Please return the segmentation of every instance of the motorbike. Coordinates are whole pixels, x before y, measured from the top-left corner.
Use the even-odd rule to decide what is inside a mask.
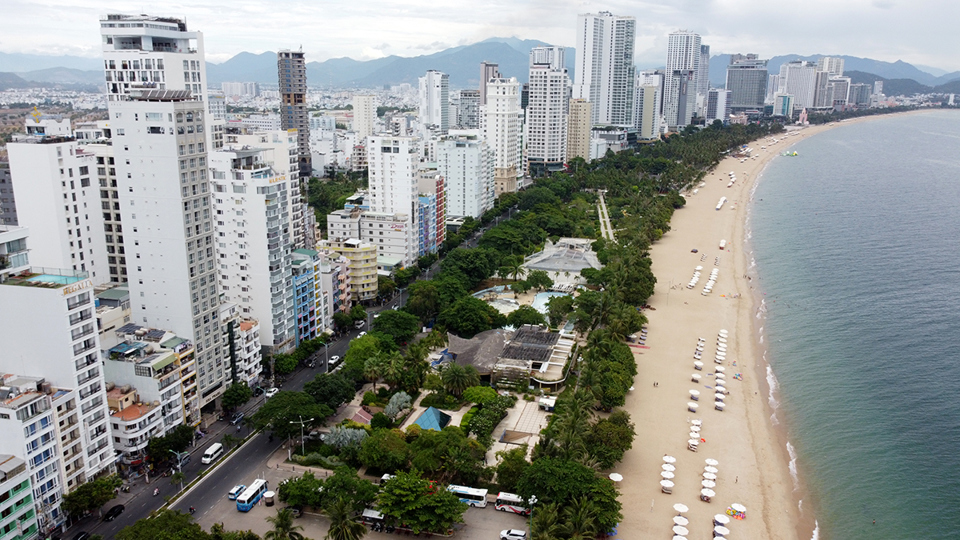
[[[157,496],[159,493],[159,488],[155,488],[153,492],[153,496]]]

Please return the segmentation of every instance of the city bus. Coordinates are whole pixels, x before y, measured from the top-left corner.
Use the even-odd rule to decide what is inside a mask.
[[[236,499],[238,511],[246,512],[252,509],[257,503],[268,489],[266,480],[262,479],[257,479]]]
[[[447,490],[457,495],[461,502],[463,502],[471,506],[483,508],[487,505],[487,489],[480,489],[456,485],[449,485]]]
[[[497,497],[495,509],[499,511],[510,512],[524,516],[529,515],[529,510],[524,506],[525,501],[517,495],[505,492],[500,492]]]

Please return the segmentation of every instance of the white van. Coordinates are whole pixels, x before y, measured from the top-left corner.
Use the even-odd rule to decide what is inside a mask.
[[[205,452],[201,460],[202,464],[209,464],[215,461],[223,454],[224,450],[222,443],[215,443],[208,447]]]

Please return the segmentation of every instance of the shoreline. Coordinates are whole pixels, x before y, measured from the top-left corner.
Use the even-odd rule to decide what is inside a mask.
[[[690,537],[706,536],[712,528],[712,517],[736,502],[747,506],[747,519],[730,523],[731,534],[738,538],[810,539],[816,532],[817,501],[808,493],[800,474],[795,478],[789,469],[797,464],[787,451],[789,424],[774,403],[777,391],[768,380],[769,365],[763,340],[763,292],[758,283],[750,242],[750,207],[756,185],[770,161],[802,139],[836,127],[886,116],[878,115],[792,130],[774,136],[781,141],[771,146],[766,139],[750,142],[757,159],[726,158],[686,195],[686,206],[674,212],[670,231],[649,250],[658,282],[650,300],[648,349],[633,349],[639,367],[634,389],[623,408],[630,413],[638,433],[634,446],[614,470],[625,476],[620,485],[624,519],[619,530],[648,535],[670,535],[675,502],[687,505]],[[711,387],[717,332],[722,328],[730,331],[726,367],[727,407],[723,412],[714,410],[712,392],[703,390]],[[720,461],[713,501],[707,504],[699,499],[700,482],[706,457]],[[661,493],[659,484],[662,458],[666,453],[676,458],[673,494]],[[696,453],[687,450],[689,420],[701,418],[703,442]],[[716,266],[720,272],[714,291],[705,296],[700,293],[709,271]],[[699,336],[707,339],[702,355],[703,371],[694,371],[693,354]],[[698,412],[688,413],[689,389],[701,390]],[[701,280],[692,290],[685,287],[697,265],[703,266]],[[734,187],[727,187],[729,170],[737,173]],[[729,199],[720,211],[714,209],[721,195]],[[703,376],[699,384],[692,381],[694,372]],[[742,373],[744,380],[733,380],[733,373]],[[724,250],[719,248],[720,239],[728,242]]]

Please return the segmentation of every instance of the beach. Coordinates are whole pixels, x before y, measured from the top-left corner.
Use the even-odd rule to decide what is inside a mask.
[[[673,214],[671,229],[650,249],[657,285],[649,303],[654,309],[646,311],[648,334],[644,347],[634,347],[638,368],[634,390],[628,394],[625,407],[636,426],[637,439],[615,471],[625,477],[619,484],[624,517],[618,538],[670,538],[673,534],[674,503],[682,503],[690,509],[684,513],[690,538],[710,538],[714,517],[736,502],[746,507],[746,519],[729,521],[730,536],[739,539],[809,539],[814,528],[813,516],[802,516],[798,506],[802,494],[790,473],[785,434],[773,420],[757,315],[760,305],[744,244],[748,207],[754,183],[770,159],[796,159],[780,155],[796,142],[831,128],[836,124],[808,127],[774,136],[780,141],[772,146],[767,138],[749,144],[756,159],[725,158],[702,182],[685,194],[687,205]],[[726,390],[724,411],[714,410],[715,361],[720,330],[726,330],[724,368]],[[709,503],[700,499],[706,458],[717,460],[715,495]],[[665,454],[676,458],[672,494],[661,493],[660,476]],[[690,425],[693,419],[702,420],[698,452],[688,450]],[[694,357],[699,338],[703,338],[702,371],[695,370]],[[715,267],[719,272],[711,293],[703,295],[704,286]],[[690,390],[700,391],[697,413],[689,412]],[[703,266],[698,283],[692,289],[687,287],[697,266]],[[721,209],[716,209],[721,197],[727,197]],[[731,170],[737,181],[729,187]],[[693,373],[701,376],[700,382],[693,382]]]

